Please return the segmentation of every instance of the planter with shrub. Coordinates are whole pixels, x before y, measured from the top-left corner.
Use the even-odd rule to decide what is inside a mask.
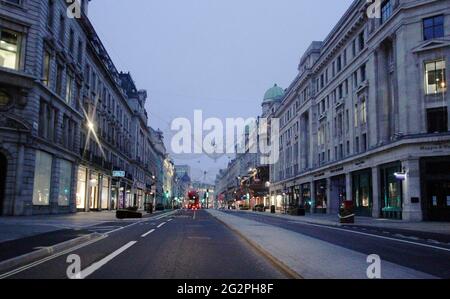
[[[142,218],[142,213],[140,212],[135,211],[127,209],[123,209],[125,210],[117,210],[116,213],[116,218],[121,219],[127,219]]]

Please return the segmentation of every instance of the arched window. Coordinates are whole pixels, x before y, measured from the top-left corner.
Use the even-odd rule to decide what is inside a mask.
[[[0,90],[0,108],[7,107],[11,102],[11,97],[5,92],[6,91]]]

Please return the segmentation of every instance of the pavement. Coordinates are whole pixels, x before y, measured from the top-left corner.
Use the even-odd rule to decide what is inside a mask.
[[[115,211],[104,211],[100,212],[80,212],[73,214],[49,215],[18,217],[0,217],[0,243],[54,232],[62,230],[80,230],[80,231],[93,226],[98,226],[108,222],[112,225],[120,225],[120,223],[126,223],[134,220],[118,220],[115,215]],[[144,214],[144,217],[149,217],[161,213],[161,210],[152,214]]]
[[[370,255],[377,254],[381,260],[382,278],[397,278],[412,279],[435,278],[450,278],[450,243],[416,237],[414,232],[409,235],[403,235],[383,229],[347,226],[341,227],[297,221],[293,221],[288,217],[279,217],[264,213],[253,213],[238,211],[225,211],[209,210],[210,213],[240,233],[258,246],[262,247],[282,263],[293,270],[304,278],[339,278],[362,279],[367,278],[367,271],[369,264],[367,260]]]
[[[353,226],[368,227],[392,229],[407,231],[431,233],[449,235],[450,237],[450,222],[412,222],[400,220],[384,219],[377,218],[356,216]],[[293,221],[326,225],[337,226],[341,226],[346,225],[339,223],[339,218],[337,214],[306,214],[306,216],[296,216],[283,214],[278,211],[274,214],[267,212],[239,211],[241,212],[262,214],[267,216],[283,218]]]
[[[288,277],[279,267],[260,255],[254,248],[211,215],[204,211],[192,211],[180,210],[173,213],[166,214],[137,221],[126,226],[121,229],[104,232],[104,237],[97,240],[29,264],[0,274],[0,279],[27,279],[31,278],[50,279],[64,279],[70,277],[75,273],[79,274],[78,278],[89,279],[200,279],[282,279]],[[71,272],[73,259],[78,256],[81,263],[78,271]]]

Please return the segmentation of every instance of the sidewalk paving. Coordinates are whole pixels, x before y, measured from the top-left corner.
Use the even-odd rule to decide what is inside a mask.
[[[423,232],[441,234],[450,235],[450,222],[412,222],[397,220],[372,218],[370,217],[355,217],[355,224],[343,224],[339,223],[339,218],[337,214],[308,214],[305,216],[299,216],[287,215],[279,213],[273,214],[268,212],[239,211],[244,212],[288,219],[295,222],[304,222],[314,224],[318,224],[334,226],[354,226],[382,228],[403,230],[408,231]]]
[[[80,212],[73,214],[44,215],[34,216],[12,217],[0,217],[0,243],[34,236],[61,230],[81,230],[104,223],[121,223],[133,221],[135,220],[131,219],[120,220],[116,218],[115,211],[104,211],[100,212]],[[152,214],[143,214],[143,217],[148,217],[160,213],[159,211]]]
[[[284,268],[288,268],[295,272],[305,279],[367,279],[367,256],[361,253],[304,235],[275,226],[266,224],[236,216],[216,210],[206,210],[212,215],[229,227],[262,251],[276,260]],[[383,279],[430,279],[437,278],[422,272],[392,263],[383,261]]]

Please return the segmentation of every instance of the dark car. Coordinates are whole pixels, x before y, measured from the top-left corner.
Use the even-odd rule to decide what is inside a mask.
[[[156,204],[155,210],[158,211],[163,211],[164,209],[164,205],[160,203],[158,204]]]

